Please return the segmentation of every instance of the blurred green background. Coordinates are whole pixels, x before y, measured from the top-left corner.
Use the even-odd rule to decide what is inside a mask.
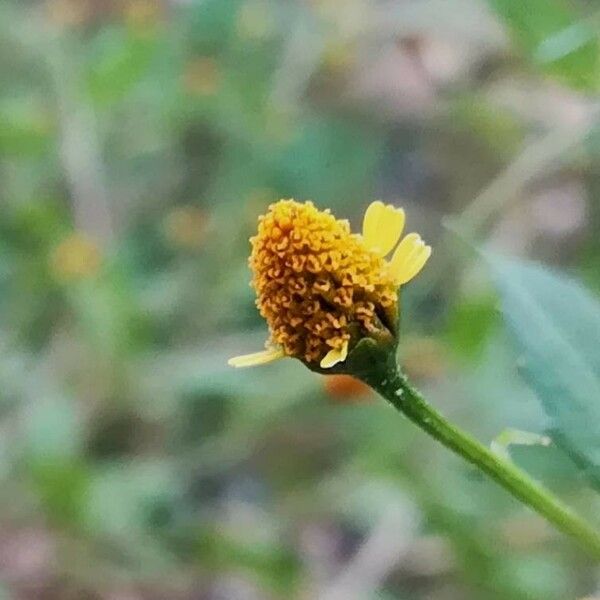
[[[249,371],[228,369],[227,357],[262,348],[266,330],[254,307],[246,260],[258,213],[279,197],[309,198],[359,226],[362,210],[376,197],[406,208],[409,229],[421,232],[435,251],[423,275],[403,292],[402,364],[438,409],[488,444],[509,427],[551,437],[550,445],[511,445],[511,457],[599,526],[600,501],[600,179],[600,15],[596,1],[579,0],[3,0],[0,14],[0,600],[256,600],[281,598],[339,600],[565,600],[600,594],[598,569],[585,553],[350,380],[320,378],[292,359]]]

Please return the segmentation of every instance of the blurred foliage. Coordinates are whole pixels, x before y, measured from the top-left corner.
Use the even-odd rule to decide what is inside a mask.
[[[491,5],[506,22],[512,33],[531,59],[551,74],[574,86],[585,90],[598,91],[600,87],[600,13],[596,11],[586,15],[584,2],[580,8],[573,3],[562,0],[528,0],[524,2],[517,2],[513,0],[490,0]]]
[[[365,0],[295,2],[274,0],[7,0],[0,4],[0,406],[0,597],[30,600],[357,598],[516,600],[578,598],[597,594],[597,571],[582,553],[491,484],[426,439],[353,380],[321,380],[292,360],[251,371],[229,371],[227,357],[261,347],[266,330],[254,307],[245,258],[258,215],[277,197],[310,198],[358,226],[361,212],[373,197],[406,206],[409,228],[421,231],[434,248],[434,256],[420,280],[403,291],[403,341],[399,358],[437,406],[488,444],[509,426],[536,433],[558,431],[552,446],[511,447],[511,457],[593,520],[599,499],[581,473],[597,460],[597,300],[575,280],[600,291],[600,148],[596,110],[600,68],[597,9],[590,1],[490,0],[369,2]],[[447,214],[459,225],[477,223],[465,237],[520,258],[484,264],[442,226]],[[552,273],[520,259],[554,265]]]

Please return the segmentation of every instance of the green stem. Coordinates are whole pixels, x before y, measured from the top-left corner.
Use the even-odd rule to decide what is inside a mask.
[[[413,388],[394,366],[388,369],[385,376],[365,378],[367,382],[396,408],[423,430],[451,450],[480,469],[518,499],[536,511],[561,531],[575,538],[593,554],[596,558],[600,559],[600,535],[586,522],[550,492],[509,461],[495,454],[481,443],[446,420],[443,416],[430,406],[419,392]]]

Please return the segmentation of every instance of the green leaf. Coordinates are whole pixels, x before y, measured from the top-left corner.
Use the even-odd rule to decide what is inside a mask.
[[[501,296],[506,323],[520,354],[519,363],[525,378],[536,392],[551,420],[554,440],[570,454],[596,485],[600,483],[600,303],[581,285],[569,278],[538,265],[488,255]]]
[[[589,89],[598,89],[600,85],[600,37],[592,19],[587,20],[573,11],[570,6],[561,0],[489,0],[492,7],[506,23],[515,41],[533,61],[549,73],[559,78],[568,84],[578,88]]]

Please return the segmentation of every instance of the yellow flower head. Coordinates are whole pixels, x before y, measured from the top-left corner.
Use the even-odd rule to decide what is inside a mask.
[[[102,259],[99,247],[90,239],[82,233],[73,233],[63,240],[54,250],[50,258],[50,263],[51,269],[55,277],[61,281],[65,282],[78,280],[95,275],[98,271],[100,267]]]
[[[408,281],[419,272],[431,254],[431,248],[425,245],[418,234],[409,234],[398,244],[404,225],[404,211],[378,201],[371,204],[365,213],[362,234],[353,234],[347,221],[336,219],[328,210],[320,211],[310,202],[300,203],[293,200],[281,200],[270,206],[266,215],[260,217],[257,236],[251,238],[252,250],[249,263],[253,273],[253,285],[257,294],[257,306],[269,325],[270,337],[267,350],[229,360],[232,366],[250,366],[267,362],[285,356],[298,358],[311,367],[329,368],[346,360],[348,353],[359,340],[368,337],[376,339],[395,336],[399,286]],[[390,261],[384,258],[396,247]]]

